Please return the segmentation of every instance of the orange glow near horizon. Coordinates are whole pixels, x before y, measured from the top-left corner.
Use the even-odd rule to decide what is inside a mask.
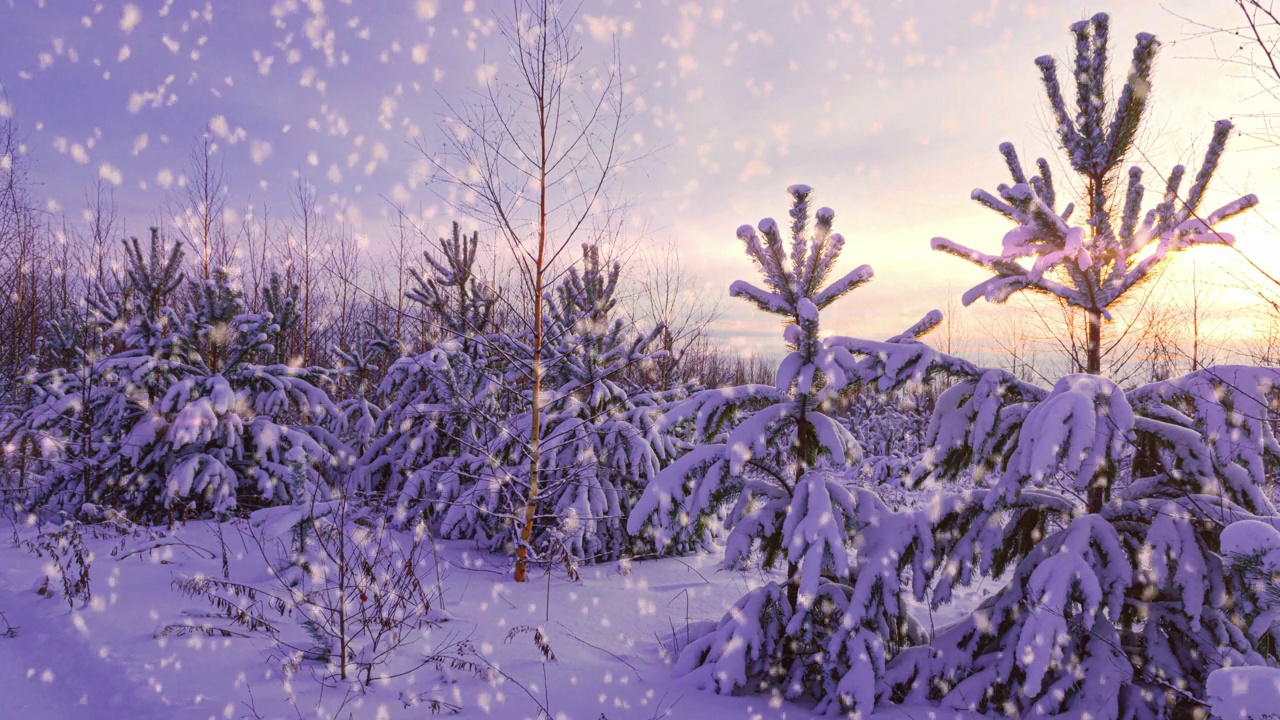
[[[1112,2],[1031,2],[1000,0],[982,4],[907,2],[864,7],[834,0],[779,5],[706,2],[584,5],[578,28],[588,60],[604,58],[617,31],[634,111],[624,137],[630,153],[645,160],[620,172],[619,199],[631,204],[626,228],[642,255],[676,244],[701,299],[721,294],[725,316],[715,331],[733,346],[769,352],[782,347],[775,325],[725,295],[731,281],[755,276],[733,233],[739,225],[786,214],[786,186],[800,181],[815,187],[814,205],[835,208],[837,229],[847,237],[844,265],[872,264],[877,279],[833,308],[825,324],[833,332],[881,337],[897,333],[932,308],[946,309],[983,274],[928,249],[931,237],[942,236],[987,252],[998,248],[1007,224],[968,198],[973,187],[993,190],[1007,175],[996,146],[1012,141],[1026,162],[1044,155],[1065,184],[1034,57],[1070,57],[1069,24],[1101,10],[1111,13],[1112,76],[1118,83],[1139,30],[1161,38],[1151,107],[1134,161],[1146,167],[1148,208],[1173,163],[1198,164],[1215,119],[1233,117],[1242,131],[1230,144],[1205,206],[1215,207],[1249,191],[1261,197],[1261,207],[1229,225],[1243,253],[1280,278],[1280,236],[1269,208],[1280,199],[1280,158],[1260,116],[1280,108],[1241,67],[1223,61],[1230,46],[1203,29],[1237,24],[1237,7],[1191,0]],[[163,217],[162,202],[179,187],[191,139],[207,127],[227,168],[229,205],[236,220],[269,205],[277,219],[288,215],[285,191],[300,176],[314,181],[324,213],[367,241],[370,258],[385,254],[393,203],[403,206],[428,235],[443,234],[457,214],[445,204],[451,190],[427,183],[428,164],[420,149],[440,144],[439,121],[491,78],[503,78],[488,9],[475,4],[444,4],[429,16],[355,2],[312,18],[313,9],[215,11],[197,17],[135,12],[126,23],[109,8],[86,15],[61,3],[3,11],[2,113],[26,130],[33,174],[54,216],[65,212],[74,224],[87,185],[101,178],[114,190],[130,235]],[[1224,285],[1242,271],[1220,254],[1194,251],[1178,257],[1175,267],[1201,256]],[[306,40],[317,22],[335,32],[331,43]],[[986,317],[990,308],[962,310],[959,319]],[[1251,312],[1248,300],[1234,298],[1229,312]]]

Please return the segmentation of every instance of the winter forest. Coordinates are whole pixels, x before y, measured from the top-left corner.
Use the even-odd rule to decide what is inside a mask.
[[[72,3],[8,0],[0,18],[0,718],[517,718],[603,720],[682,718],[1280,718],[1280,233],[1273,214],[1280,87],[1280,9],[1267,0],[1160,3],[791,2],[482,0]]]

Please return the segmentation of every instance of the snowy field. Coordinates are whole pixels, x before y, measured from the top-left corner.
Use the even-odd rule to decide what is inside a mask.
[[[692,622],[718,619],[736,598],[762,583],[762,574],[719,571],[717,558],[705,556],[580,568],[581,579],[573,582],[559,567],[549,575],[540,569],[529,584],[512,584],[508,559],[475,551],[469,542],[448,541],[438,544],[443,598],[434,611],[437,622],[388,674],[399,673],[421,656],[440,653],[492,666],[475,672],[429,664],[359,691],[359,684],[337,681],[322,663],[306,662],[292,674],[282,671],[281,650],[263,635],[224,637],[164,632],[166,627],[199,623],[213,608],[199,599],[186,597],[172,586],[177,578],[220,574],[219,543],[211,522],[191,522],[156,537],[86,538],[86,548],[93,552],[89,602],[70,609],[62,597],[56,565],[11,542],[34,539],[33,529],[8,535],[0,551],[0,607],[15,636],[0,638],[0,677],[6,678],[5,717],[62,720],[85,718],[178,719],[233,718],[418,718],[431,715],[430,700],[442,701],[439,713],[458,717],[537,718],[544,707],[556,718],[588,719],[733,717],[782,719],[814,717],[806,707],[765,697],[726,697],[695,688],[690,680],[672,677],[667,652]],[[246,522],[223,524],[232,578],[269,588],[272,582]],[[542,630],[556,659],[544,661],[531,629]],[[435,569],[428,560],[425,579],[435,589]]]

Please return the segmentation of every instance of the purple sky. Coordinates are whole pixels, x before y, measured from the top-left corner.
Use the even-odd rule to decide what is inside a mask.
[[[786,213],[785,186],[804,181],[837,213],[837,228],[848,238],[845,265],[872,263],[877,281],[835,307],[824,323],[835,331],[876,336],[897,331],[982,277],[956,260],[929,252],[929,238],[940,234],[979,248],[996,248],[1006,226],[967,198],[972,187],[992,188],[1006,179],[997,144],[1012,140],[1029,159],[1052,151],[1034,57],[1047,53],[1068,57],[1068,24],[1100,10],[1112,13],[1115,67],[1125,67],[1136,31],[1152,31],[1166,43],[1158,68],[1145,148],[1162,177],[1173,161],[1199,161],[1213,120],[1247,114],[1267,105],[1251,82],[1208,59],[1214,49],[1177,15],[1218,24],[1235,23],[1235,3],[1192,0],[1114,2],[852,2],[836,0],[585,0],[577,20],[589,57],[604,57],[613,31],[636,78],[638,106],[628,138],[655,153],[624,181],[656,243],[675,241],[709,293],[724,293],[732,279],[753,276],[733,234],[738,225]],[[225,163],[232,208],[269,202],[281,217],[288,207],[283,192],[297,171],[314,181],[329,213],[339,214],[378,249],[391,199],[422,213],[429,226],[441,232],[451,218],[423,183],[428,168],[412,141],[433,145],[445,98],[456,100],[478,88],[485,63],[499,65],[505,52],[492,19],[508,3],[487,0],[217,2],[0,0],[0,81],[7,97],[0,112],[11,113],[27,133],[35,174],[52,207],[78,213],[85,187],[100,176],[112,182],[132,235],[148,226],[182,170],[192,141],[208,125]],[[1240,140],[1225,161],[1210,203],[1257,191],[1266,209],[1277,195],[1274,151]],[[743,304],[729,301],[722,330],[753,346],[778,331]],[[1245,250],[1264,263],[1280,258],[1261,218],[1233,223]]]

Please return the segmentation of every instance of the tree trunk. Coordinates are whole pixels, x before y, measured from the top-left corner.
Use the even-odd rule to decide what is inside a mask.
[[[819,445],[816,429],[807,418],[808,398],[803,396],[797,421],[797,442],[796,449],[797,455],[795,484],[790,490],[793,497],[795,490],[803,476],[808,470],[816,465]],[[788,562],[787,573],[787,599],[793,610],[797,607],[799,590],[799,563]]]
[[[1088,315],[1087,358],[1087,373],[1093,375],[1101,375],[1101,335],[1102,315],[1101,311],[1089,310]],[[1097,513],[1101,511],[1110,489],[1112,468],[1104,467],[1099,469],[1090,482],[1087,495],[1087,512],[1092,513]]]
[[[540,456],[540,439],[543,331],[543,311],[542,300],[546,258],[547,226],[547,193],[546,189],[548,166],[546,95],[540,93],[537,97],[540,135],[539,198],[539,234],[533,288],[534,341],[532,351],[531,429],[530,442],[530,481],[526,503],[520,545],[517,550],[517,560],[514,578],[516,582],[525,582],[527,575],[527,557],[532,538],[532,528],[539,492]],[[544,49],[543,59],[545,63],[545,27],[544,33],[539,37]],[[545,23],[547,9],[544,4],[542,17]],[[547,69],[545,65],[541,69],[545,75]]]
[[[1091,375],[1101,375],[1101,337],[1102,315],[1101,311],[1089,310],[1087,314],[1088,325],[1087,332],[1087,363],[1086,372]]]
[[[786,596],[792,611],[796,610],[798,602],[799,584],[798,578],[799,570],[799,564],[792,562],[788,562],[787,569],[788,580],[786,590]]]

